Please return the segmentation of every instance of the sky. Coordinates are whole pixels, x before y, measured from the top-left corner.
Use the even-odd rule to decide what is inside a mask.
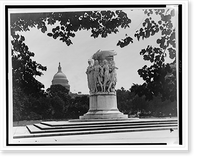
[[[134,42],[123,48],[116,46],[117,42],[121,39],[125,38],[125,34],[132,36],[134,35],[136,30],[140,29],[142,27],[142,23],[146,17],[141,9],[127,9],[123,11],[125,11],[128,15],[131,20],[130,28],[124,29],[119,28],[119,32],[115,35],[114,33],[109,35],[105,38],[93,38],[90,31],[83,31],[75,32],[76,36],[72,39],[73,45],[68,46],[64,43],[57,39],[56,40],[51,37],[47,36],[48,31],[52,31],[51,30],[52,26],[48,26],[48,30],[45,34],[39,30],[35,28],[31,28],[31,30],[26,32],[21,32],[22,35],[25,36],[25,42],[28,46],[30,51],[35,53],[35,55],[32,59],[41,64],[47,67],[47,71],[43,71],[43,76],[35,78],[43,83],[46,89],[50,87],[52,83],[53,76],[57,73],[58,69],[59,62],[61,63],[62,71],[67,77],[70,87],[70,92],[75,93],[80,92],[84,94],[88,94],[89,92],[87,85],[87,80],[86,71],[88,64],[88,59],[90,59],[94,53],[99,50],[114,50],[117,54],[114,59],[115,63],[118,68],[117,73],[117,82],[116,89],[123,87],[127,90],[130,89],[133,83],[137,84],[141,84],[144,82],[136,72],[145,65],[150,65],[149,61],[144,61],[142,56],[139,54],[142,49],[147,47],[147,45],[151,45],[156,46],[156,40],[160,37],[160,32],[151,37],[147,39],[138,41],[135,37],[132,41]]]

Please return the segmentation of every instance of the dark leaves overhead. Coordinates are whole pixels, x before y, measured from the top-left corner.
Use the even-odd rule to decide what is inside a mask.
[[[128,36],[129,37],[127,37],[124,39],[118,41],[117,46],[120,46],[122,48],[126,46],[130,43],[133,43],[133,38],[132,38]]]
[[[108,36],[108,34],[115,33],[119,32],[118,31],[118,27],[126,28],[131,21],[128,19],[126,14],[121,11],[115,11],[117,12],[109,11],[96,11],[92,12],[83,12],[69,13],[60,13],[60,19],[62,19],[57,21],[60,21],[61,27],[58,26],[52,29],[52,37],[56,39],[57,38],[59,37],[61,41],[65,42],[68,45],[72,44],[71,40],[70,39],[75,36],[75,32],[79,30],[91,30],[91,36],[95,38],[99,36],[103,37],[104,38]]]
[[[173,46],[175,49],[175,29],[173,29],[173,25],[172,20],[171,20],[174,15],[174,10],[172,9],[156,9],[154,10],[145,10],[144,13],[148,16],[143,23],[143,27],[136,31],[135,35],[134,35],[139,41],[141,37],[143,39],[144,39],[154,35],[156,33],[161,32],[161,39],[159,39],[158,38],[157,43],[160,44],[160,48],[165,49],[169,47],[169,46]],[[150,16],[154,13],[159,16],[160,16],[160,20],[157,21],[159,22],[154,21]]]
[[[159,32],[159,25],[153,20],[150,19],[152,18],[146,18],[142,25],[143,25],[143,28],[140,28],[140,30],[137,30],[134,36],[138,39],[139,42],[140,38],[144,39],[145,38],[149,38],[149,37],[154,35]]]
[[[172,48],[168,48],[169,53],[169,57],[172,59],[174,59],[176,56],[176,50]]]
[[[38,28],[41,32],[46,33],[47,29],[47,25],[54,25],[52,31],[47,33],[48,36],[61,41],[68,45],[72,45],[72,38],[76,36],[76,32],[82,30],[87,30],[91,32],[91,37],[95,38],[100,37],[104,38],[113,33],[117,33],[119,28],[127,28],[131,22],[126,13],[120,10],[114,11],[104,10],[106,11],[94,11],[72,12],[59,12],[41,13],[11,14],[11,34],[14,40],[13,44],[13,58],[17,58],[17,63],[21,62],[20,58],[23,53],[23,61],[29,61],[38,68],[45,69],[38,65],[32,61],[30,57],[35,54],[28,52],[28,48],[24,43],[24,37],[16,34],[17,31],[27,31],[34,27]],[[159,93],[163,96],[163,99],[169,99],[171,100],[176,99],[176,74],[171,67],[174,67],[176,57],[176,51],[175,30],[172,22],[172,18],[175,14],[174,9],[145,9],[144,13],[147,17],[142,23],[142,27],[139,29],[131,36],[126,35],[125,38],[118,41],[117,46],[124,47],[133,42],[134,36],[139,41],[146,39],[160,32],[161,37],[154,42],[158,44],[155,48],[149,45],[144,49],[142,49],[140,53],[146,61],[150,61],[152,66],[145,66],[141,69],[138,70],[138,74],[144,79],[145,83],[141,86],[142,88],[140,94],[144,94],[148,99],[152,99],[153,96]],[[175,59],[171,65],[164,63],[165,58],[168,54],[171,59]],[[26,72],[33,75],[41,75],[40,70],[32,70],[32,72],[27,69]],[[152,20],[152,14],[159,16],[159,20]],[[24,68],[22,64],[16,67],[20,70]],[[20,49],[18,46],[19,43]]]
[[[172,21],[172,17],[176,15],[175,14],[174,9],[145,9],[143,13],[147,15],[147,17],[142,24],[142,26],[138,31],[137,29],[133,37],[137,38],[138,41],[143,40],[155,35],[157,33],[161,32],[162,37],[157,42],[159,45],[160,43],[160,48],[166,49],[167,48],[171,45],[174,49],[176,45],[175,40],[175,32]],[[124,47],[131,43],[133,39],[132,37],[130,36],[128,36],[132,38],[132,39],[121,39],[126,41],[124,44],[123,41],[119,41],[117,45],[121,47]],[[157,21],[153,20],[151,16],[154,14],[160,16],[160,19]]]
[[[108,34],[117,33],[119,27],[123,28],[127,28],[131,22],[126,13],[120,10],[115,11],[106,11],[97,11],[75,12],[61,12],[41,13],[37,13],[15,14],[11,14],[11,30],[13,35],[17,31],[25,31],[30,30],[31,27],[36,27],[44,33],[48,30],[46,25],[54,25],[58,21],[59,25],[53,28],[51,33],[46,34],[55,39],[59,38],[63,42],[64,42],[68,45],[72,44],[71,38],[75,37],[75,32],[82,30],[90,30],[92,34],[90,35],[95,38],[100,36],[104,38],[108,36]]]
[[[151,61],[149,62],[154,63],[158,65],[162,65],[165,59],[164,59],[166,54],[163,52],[165,51],[160,48],[153,47],[151,46],[147,46],[147,48],[146,49],[142,49],[140,53],[140,55],[143,55],[143,59],[147,61]]]
[[[159,32],[161,33],[161,37],[156,40],[158,47],[153,47],[149,45],[144,49],[140,50],[140,55],[142,55],[144,60],[150,61],[152,65],[148,67],[147,65],[138,70],[138,74],[142,77],[145,82],[141,85],[137,87],[136,93],[141,96],[144,95],[149,100],[153,99],[153,96],[161,95],[163,101],[165,100],[169,100],[173,101],[176,100],[176,93],[177,95],[176,86],[176,51],[175,30],[172,23],[172,18],[175,14],[173,9],[157,9],[153,10],[147,9],[143,12],[148,16],[142,24],[143,27],[136,31],[135,36],[138,41],[142,39],[146,39],[155,34]],[[165,64],[165,57],[169,55],[169,58],[174,59],[173,63],[169,64]],[[158,22],[151,19],[153,14],[160,16]]]
[[[159,50],[161,55],[164,53],[165,58],[167,55],[165,51],[168,50],[169,52],[169,57],[174,60],[176,52],[175,51],[176,46],[175,35],[175,30],[173,26],[172,19],[173,16],[175,16],[174,11],[174,9],[157,9],[153,10],[149,9],[151,10],[144,10],[144,13],[148,16],[143,23],[143,27],[136,31],[135,36],[139,41],[141,37],[143,39],[150,37],[148,36],[153,35],[156,33],[160,31],[161,33],[161,37],[156,40],[157,45],[158,44],[160,49]],[[160,16],[160,20],[157,21],[159,22],[155,22],[150,16],[154,13],[159,16]],[[158,48],[154,48],[157,50],[153,52],[153,51],[149,50],[152,49],[147,47],[146,49],[147,53],[153,53],[158,51]],[[146,50],[144,48],[141,52]],[[152,63],[152,59],[148,59],[151,61]],[[147,57],[145,54],[145,58],[147,58]],[[164,58],[163,61],[164,63]]]
[[[32,60],[34,53],[29,51],[28,47],[25,43],[25,37],[18,35],[18,32],[25,31],[29,31],[32,27],[39,29],[42,33],[46,33],[48,25],[54,25],[52,31],[47,33],[47,35],[52,38],[57,39],[67,44],[68,46],[72,44],[71,38],[75,37],[75,33],[80,30],[87,30],[91,31],[91,36],[95,38],[100,36],[104,38],[113,33],[117,33],[119,27],[123,28],[127,28],[131,22],[126,13],[120,10],[115,11],[106,11],[94,11],[72,12],[60,12],[38,13],[16,13],[10,15],[10,25],[12,40],[12,50],[13,72],[13,84],[17,86],[23,87],[25,91],[29,94],[38,92],[45,86],[34,78],[37,76],[41,76],[43,71],[47,68],[39,64]]]

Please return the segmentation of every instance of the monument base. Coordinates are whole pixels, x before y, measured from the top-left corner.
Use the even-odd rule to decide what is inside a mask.
[[[125,115],[118,110],[117,105],[116,94],[114,93],[100,93],[96,94],[90,95],[90,107],[88,112],[82,116],[79,117],[80,120],[96,120],[94,119],[101,120],[119,120],[128,119],[128,115]]]

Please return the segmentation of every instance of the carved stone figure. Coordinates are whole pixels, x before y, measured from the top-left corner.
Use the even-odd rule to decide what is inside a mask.
[[[102,93],[106,93],[115,92],[115,88],[117,80],[116,73],[116,71],[117,67],[115,67],[114,56],[117,54],[113,51],[101,51],[99,50],[93,55],[93,59],[88,61],[89,65],[86,72],[87,74],[88,82],[88,86],[91,94],[94,94],[99,92]]]
[[[117,75],[116,77],[117,73],[116,75],[116,69],[118,69],[115,65],[114,61],[111,61],[110,64],[110,76],[109,81],[108,92],[113,92],[117,81]]]
[[[116,52],[112,50],[108,50],[104,51],[99,50],[91,57],[94,61],[94,66],[90,62],[87,70],[88,78],[88,85],[91,89],[89,99],[89,111],[85,114],[82,116],[80,116],[80,120],[83,121],[93,121],[98,120],[96,121],[115,120],[127,120],[129,115],[125,115],[118,110],[117,105],[117,100],[115,88],[117,80],[116,73],[116,69],[119,69],[115,66],[114,57],[116,54]],[[93,80],[93,85],[92,83]]]
[[[108,61],[107,60],[103,60],[103,65],[104,77],[103,88],[103,92],[107,92],[106,91],[107,84],[110,78],[109,69]]]
[[[88,65],[87,70],[88,71],[86,71],[88,83],[88,87],[90,91],[90,92],[94,92],[94,66],[93,68],[94,61],[95,60],[92,59],[88,60],[89,67]]]
[[[94,87],[94,92],[97,92],[102,91],[102,86],[103,88],[102,81],[103,69],[102,68],[99,64],[98,60],[95,60],[94,67],[94,85],[95,89]]]

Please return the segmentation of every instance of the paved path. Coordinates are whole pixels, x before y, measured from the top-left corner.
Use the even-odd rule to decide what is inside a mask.
[[[83,144],[98,143],[100,144],[105,143],[109,144],[110,143],[157,143],[167,143],[168,145],[173,144],[178,144],[178,130],[173,130],[175,131],[171,132],[168,130],[163,130],[161,131],[153,131],[135,132],[115,133],[95,134],[82,135],[62,136],[43,137],[35,138],[29,138],[13,139],[12,143],[19,144],[26,144],[24,143],[31,144],[50,144],[48,143],[57,144]],[[17,133],[17,134],[22,133],[26,133],[27,129],[24,127],[14,127],[14,134]]]

